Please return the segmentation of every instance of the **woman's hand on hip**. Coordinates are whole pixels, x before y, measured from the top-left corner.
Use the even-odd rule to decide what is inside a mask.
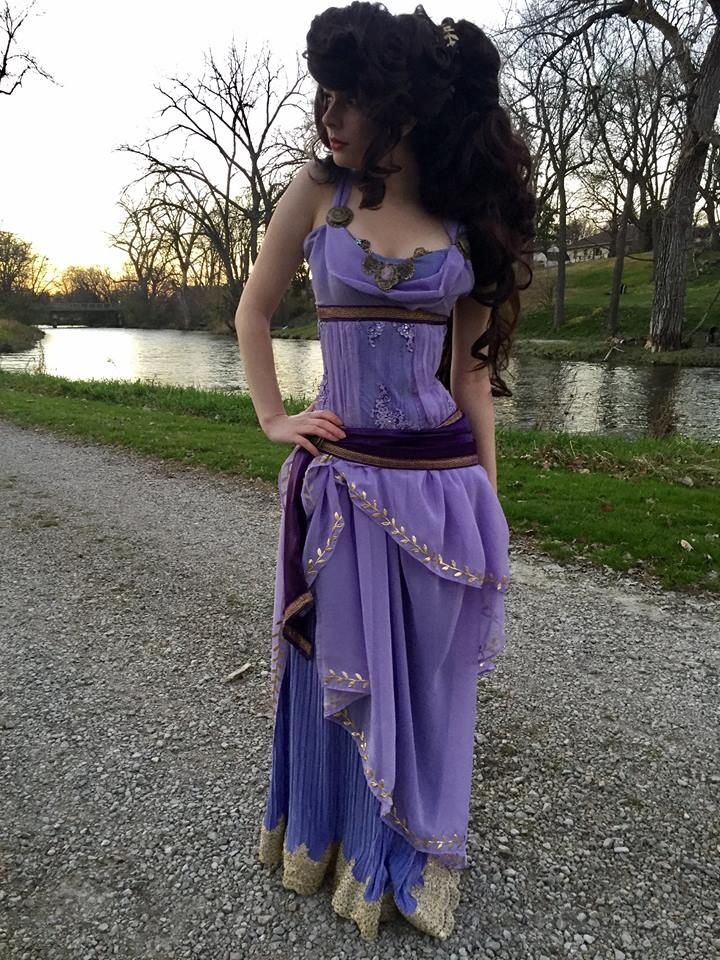
[[[312,436],[335,440],[343,439],[346,435],[340,417],[331,410],[322,410],[314,411],[315,399],[306,409],[295,415],[281,414],[272,416],[263,426],[264,433],[273,442],[297,444],[305,448],[315,457],[321,453],[307,437]]]

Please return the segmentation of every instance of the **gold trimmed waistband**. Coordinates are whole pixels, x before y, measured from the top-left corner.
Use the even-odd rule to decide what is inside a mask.
[[[316,443],[317,447],[327,454],[342,459],[369,465],[406,469],[436,469],[461,467],[477,465],[479,461],[477,454],[473,454],[449,458],[425,459],[415,459],[409,460],[353,451],[342,447],[325,438],[320,438]]]
[[[422,310],[412,310],[400,307],[370,306],[317,306],[317,317],[322,320],[385,319],[392,320],[396,319],[411,322],[418,322],[444,324],[448,322],[449,316]]]
[[[432,459],[415,459],[411,460],[390,457],[377,454],[361,453],[347,449],[326,438],[320,437],[313,437],[316,447],[321,450],[328,456],[333,455],[345,460],[372,465],[410,469],[429,469],[450,468],[475,465],[479,463],[478,453],[461,456]],[[463,416],[463,411],[457,407],[439,426],[451,425]]]

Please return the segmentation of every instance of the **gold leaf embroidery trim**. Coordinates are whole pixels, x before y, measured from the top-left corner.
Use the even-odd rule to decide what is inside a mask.
[[[465,838],[456,832],[454,834],[428,838],[419,836],[408,825],[406,819],[400,817],[393,802],[387,816],[415,846],[428,851],[432,849],[442,853],[448,860],[455,861],[461,865],[465,862],[462,854],[451,854],[451,848],[464,846]],[[358,728],[348,713],[346,708],[335,715],[350,732],[356,742],[364,767],[365,774],[374,793],[382,799],[388,799],[392,801],[392,792],[387,790],[384,779],[376,779],[374,771],[370,765],[370,761],[366,737],[364,731]]]
[[[369,785],[381,799],[392,799],[392,792],[386,789],[384,779],[376,780],[374,771],[370,765],[367,743],[364,731],[358,729],[348,714],[347,709],[343,709],[337,714],[344,726],[348,729],[355,740],[362,760],[364,765],[364,771],[368,781]]]
[[[284,668],[287,657],[288,645],[281,636],[282,622],[282,618],[276,621],[277,629],[272,633],[271,640],[271,661],[270,665],[271,679],[271,695],[273,707],[276,708],[279,699],[280,687]]]
[[[361,686],[365,688],[369,686],[369,680],[363,677],[358,673],[351,675],[344,671],[338,673],[330,668],[323,680],[324,684],[334,683],[339,684],[346,684],[349,688],[353,688],[357,686]]]
[[[358,503],[359,507],[367,512],[375,519],[379,519],[382,526],[389,528],[389,532],[398,539],[401,544],[408,545],[411,551],[422,556],[423,561],[453,575],[457,578],[464,578],[467,583],[496,583],[496,589],[500,591],[509,584],[509,578],[504,575],[498,579],[493,573],[473,572],[466,563],[462,568],[453,560],[448,561],[443,559],[441,554],[430,550],[427,544],[419,544],[415,535],[408,534],[404,525],[399,525],[394,517],[389,517],[387,508],[379,508],[376,498],[370,499],[365,490],[360,490],[355,482],[350,480],[341,472],[335,472],[335,479],[345,483],[351,498]]]
[[[438,862],[435,857],[429,856],[423,872],[423,883],[415,885],[410,891],[417,904],[416,910],[411,914],[401,913],[422,931],[443,940],[448,938],[452,932],[455,924],[455,912],[460,900],[459,884],[460,876],[457,870],[451,869]]]
[[[328,557],[335,545],[339,532],[344,527],[344,521],[342,516],[338,511],[334,511],[334,521],[324,547],[318,547],[316,557],[309,559],[306,565],[306,579],[314,577],[318,574],[320,566],[328,561]]]

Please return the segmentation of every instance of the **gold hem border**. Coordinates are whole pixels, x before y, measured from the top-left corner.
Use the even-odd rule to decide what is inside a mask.
[[[282,816],[275,827],[269,830],[262,823],[257,858],[268,868],[280,867],[282,887],[303,896],[318,894],[326,879],[330,880],[332,909],[338,916],[354,921],[363,940],[376,940],[382,922],[401,916],[422,932],[441,940],[448,939],[454,927],[455,911],[459,902],[460,871],[441,864],[436,856],[429,855],[423,870],[421,881],[411,888],[410,893],[418,905],[415,911],[407,913],[397,908],[391,888],[377,901],[366,901],[365,894],[370,879],[358,880],[353,873],[356,861],[345,857],[342,842],[331,842],[318,860],[312,859],[305,843],[292,852],[285,847],[286,819]]]

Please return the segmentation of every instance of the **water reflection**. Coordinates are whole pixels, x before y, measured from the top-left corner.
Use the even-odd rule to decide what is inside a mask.
[[[502,424],[586,432],[619,433],[627,436],[681,434],[720,442],[720,369],[661,366],[626,367],[592,363],[513,358],[505,378],[514,395],[496,400],[496,421]],[[111,328],[46,328],[46,337],[39,346],[22,354],[0,355],[0,369],[32,369],[42,353],[47,372],[75,379],[151,379],[159,383],[245,391],[247,386],[235,337],[197,331],[134,330]],[[281,395],[314,397],[322,375],[320,344],[316,341],[272,340]]]

